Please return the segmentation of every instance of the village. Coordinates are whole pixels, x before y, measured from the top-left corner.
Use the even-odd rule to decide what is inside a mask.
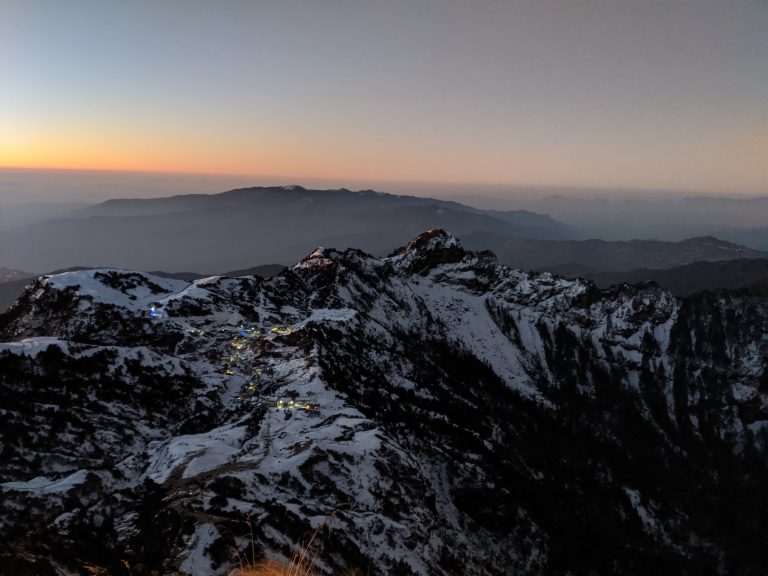
[[[294,410],[300,410],[313,415],[319,414],[320,408],[319,403],[294,397],[283,398],[266,395],[267,384],[264,380],[263,370],[259,364],[258,355],[265,345],[271,345],[275,340],[295,333],[294,329],[287,326],[274,326],[265,334],[257,327],[241,323],[235,327],[234,334],[226,330],[231,339],[227,343],[227,349],[220,360],[221,372],[229,377],[242,377],[245,382],[236,398],[241,404],[264,405],[273,410],[285,412],[288,418]],[[145,317],[156,320],[166,317],[160,305],[151,305]],[[200,327],[189,327],[186,332],[195,337],[204,337],[210,333]]]

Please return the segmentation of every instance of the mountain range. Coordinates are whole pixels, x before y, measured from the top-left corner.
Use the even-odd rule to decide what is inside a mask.
[[[149,199],[117,199],[71,210],[66,217],[51,218],[0,231],[0,265],[28,270],[47,271],[75,266],[94,267],[106,266],[142,270],[163,270],[169,273],[190,272],[202,276],[276,262],[286,263],[298,260],[317,246],[356,247],[381,257],[425,229],[437,227],[453,230],[471,250],[493,250],[501,263],[521,269],[534,269],[566,274],[627,271],[641,268],[664,269],[696,262],[766,257],[766,253],[711,237],[699,237],[673,242],[647,240],[607,241],[583,238],[586,233],[544,215],[524,210],[509,211],[483,210],[445,200],[388,194],[367,190],[309,190],[296,186],[237,189],[218,194],[195,194]],[[8,285],[2,291],[11,294]]]
[[[319,569],[330,573],[351,569],[368,574],[510,574],[763,575],[768,558],[762,539],[768,526],[768,309],[764,292],[718,292],[678,298],[651,283],[601,290],[589,282],[505,267],[489,252],[471,252],[443,230],[430,230],[383,258],[354,249],[318,249],[275,277],[207,278],[190,282],[123,270],[95,269],[39,277],[0,321],[0,433],[4,444],[0,457],[0,566],[17,576],[72,573],[224,575],[250,555],[288,558],[294,546],[316,534],[311,551]]]
[[[626,271],[643,268],[660,269],[671,268],[702,261],[724,261],[738,259],[765,258],[768,254],[712,237],[698,237],[675,242],[650,240],[608,241],[598,239],[562,241],[504,237],[487,233],[473,233],[464,237],[465,244],[474,250],[491,249],[503,264],[522,269],[548,271],[560,274],[577,275],[584,273]]]
[[[638,269],[627,271],[595,272],[583,270],[574,275],[594,281],[599,287],[606,288],[612,285],[625,283],[632,284],[648,281],[654,282],[678,296],[685,296],[706,290],[755,290],[760,291],[768,287],[768,258],[753,258],[714,262],[696,262],[682,266],[668,269]]]
[[[732,197],[682,196],[676,193],[645,190],[626,190],[550,189],[534,194],[521,190],[498,191],[496,198],[483,197],[475,193],[453,197],[459,201],[466,201],[474,206],[499,209],[507,207],[523,208],[537,212],[545,213],[578,229],[588,232],[589,237],[610,240],[625,240],[631,238],[653,238],[661,240],[676,241],[691,237],[712,236],[768,252],[768,196],[750,197]]]
[[[267,263],[296,261],[318,245],[357,246],[370,252],[383,254],[427,228],[444,225],[460,234],[477,230],[533,238],[565,238],[574,233],[570,228],[546,216],[523,211],[483,211],[449,201],[387,194],[372,191],[326,190],[307,190],[299,186],[238,189],[213,195],[198,194],[149,199],[110,200],[85,208],[67,218],[56,218],[10,230],[0,231],[0,260],[5,266],[44,271],[71,266],[113,266],[134,269],[160,269],[168,271],[217,272]]]

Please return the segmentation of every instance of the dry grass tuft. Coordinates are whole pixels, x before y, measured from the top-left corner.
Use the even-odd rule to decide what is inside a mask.
[[[314,568],[314,562],[306,554],[308,547],[304,547],[302,551],[294,554],[287,565],[271,560],[265,560],[257,563],[244,566],[230,573],[230,576],[322,576],[322,573]]]
[[[229,576],[320,576],[320,573],[310,567],[301,568],[293,562],[286,565],[271,560],[267,560],[262,562],[236,570]]]
[[[231,572],[229,576],[323,576],[323,573],[315,568],[315,558],[318,551],[314,545],[317,536],[325,529],[330,530],[330,523],[333,518],[333,514],[320,526],[316,528],[308,542],[302,545],[300,549],[293,553],[287,565],[271,560],[266,560],[255,563],[245,563],[240,559],[241,567]],[[248,523],[251,530],[252,547],[255,541],[249,517]],[[255,554],[255,548],[251,553]]]

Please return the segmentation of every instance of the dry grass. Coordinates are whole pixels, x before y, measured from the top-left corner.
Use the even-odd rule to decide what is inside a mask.
[[[317,570],[312,566],[303,566],[292,561],[287,565],[281,564],[277,562],[268,560],[249,567],[238,569],[231,573],[230,576],[323,576],[323,573]],[[353,571],[347,571],[344,576],[357,576],[357,572]]]
[[[302,545],[300,549],[293,553],[287,565],[271,560],[266,560],[256,563],[244,562],[240,557],[240,567],[229,574],[229,576],[323,576],[323,573],[315,568],[315,559],[317,552],[315,541],[319,534],[325,529],[330,530],[330,523],[333,518],[333,514],[325,523],[316,528],[308,542]],[[253,534],[253,528],[249,520],[249,526],[251,530],[251,541],[253,547],[255,540]],[[256,554],[254,549],[251,554]],[[348,576],[354,576],[351,572]]]
[[[292,561],[287,565],[273,561],[267,560],[251,566],[244,567],[234,571],[230,576],[320,576],[320,573],[310,566],[306,566],[302,567]]]

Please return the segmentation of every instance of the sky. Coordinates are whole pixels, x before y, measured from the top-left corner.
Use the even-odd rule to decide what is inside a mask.
[[[337,183],[395,181],[690,190],[740,195],[768,192],[768,1],[764,0],[349,0],[210,1],[0,0],[0,168],[47,168],[248,175],[301,182],[313,179]]]

